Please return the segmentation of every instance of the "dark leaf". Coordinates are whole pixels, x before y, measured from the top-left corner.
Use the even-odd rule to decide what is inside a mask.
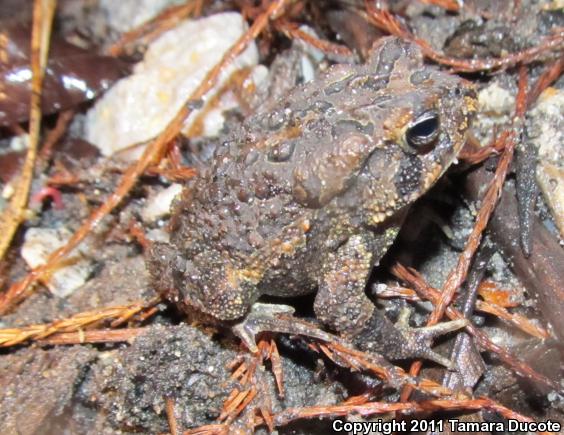
[[[7,183],[11,180],[13,176],[19,173],[23,164],[25,157],[25,151],[12,151],[0,155],[0,182]]]
[[[63,40],[53,37],[51,41],[48,62],[43,87],[42,110],[44,114],[53,113],[76,105],[84,101],[92,99],[109,88],[111,84],[126,73],[125,64],[118,59],[100,55],[93,51],[88,51],[70,44]],[[0,31],[0,125],[10,125],[28,119],[31,87],[30,45],[31,31],[28,26],[18,25],[5,28]]]

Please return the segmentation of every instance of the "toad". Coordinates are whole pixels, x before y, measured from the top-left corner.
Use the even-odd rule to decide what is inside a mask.
[[[261,296],[291,297],[316,292],[314,310],[317,320],[363,350],[382,353],[389,358],[423,357],[448,366],[450,361],[428,348],[428,337],[464,326],[460,321],[443,323],[432,328],[409,328],[405,314],[395,326],[380,312],[366,294],[367,277],[394,240],[411,204],[431,187],[457,157],[476,106],[475,92],[466,81],[425,64],[418,47],[395,37],[379,39],[365,65],[337,64],[313,81],[297,87],[271,107],[259,111],[247,120],[217,149],[210,167],[186,186],[175,204],[170,224],[170,243],[154,243],[146,260],[154,287],[171,301],[231,326],[251,350],[256,350],[255,334],[263,330],[293,332],[292,323],[281,323],[278,306],[256,303]]]

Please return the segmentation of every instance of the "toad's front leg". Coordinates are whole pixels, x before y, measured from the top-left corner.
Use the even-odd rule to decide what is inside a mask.
[[[434,361],[447,367],[452,366],[449,360],[430,349],[430,343],[432,338],[466,326],[466,320],[441,323],[437,326],[426,328],[411,328],[408,324],[408,313],[403,312],[396,325],[392,324],[374,305],[365,294],[365,286],[373,264],[373,254],[368,237],[357,235],[352,237],[330,258],[328,266],[320,284],[315,303],[316,317],[352,342],[361,350],[381,353],[389,359],[422,358]]]

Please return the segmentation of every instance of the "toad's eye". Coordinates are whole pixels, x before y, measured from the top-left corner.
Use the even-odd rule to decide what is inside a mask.
[[[406,141],[413,149],[419,153],[424,153],[429,151],[439,134],[439,126],[440,126],[438,114],[434,111],[428,111],[419,116],[407,129],[405,135]]]

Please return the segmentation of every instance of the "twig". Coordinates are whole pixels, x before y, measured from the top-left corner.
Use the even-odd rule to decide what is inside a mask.
[[[501,58],[487,58],[467,60],[452,58],[445,55],[434,50],[427,42],[417,38],[414,40],[422,49],[424,55],[430,59],[442,65],[449,66],[456,72],[464,72],[469,73],[473,72],[499,70],[504,70],[519,65],[524,65],[532,63],[540,59],[546,52],[560,50],[564,47],[564,31],[558,31],[553,34],[546,36],[540,40],[539,44],[521,51],[515,52]]]
[[[353,53],[348,47],[325,40],[320,39],[300,29],[297,24],[283,20],[275,21],[275,26],[277,30],[285,34],[289,39],[299,39],[319,50],[331,57],[339,59],[341,61],[350,60],[354,59]]]
[[[564,69],[564,57],[561,57],[560,59],[547,67],[546,69],[538,79],[536,83],[532,88],[527,98],[527,104],[530,108],[543,91],[561,76]]]
[[[65,319],[58,320],[45,324],[32,325],[28,327],[0,329],[0,347],[7,347],[16,345],[31,340],[35,341],[42,340],[57,333],[66,333],[80,331],[85,327],[94,325],[106,320],[117,319],[120,321],[124,319],[130,319],[133,315],[150,308],[160,301],[159,297],[147,302],[141,302],[123,306],[109,307],[97,310],[82,312]]]
[[[318,418],[327,418],[357,414],[365,417],[399,411],[412,413],[445,410],[480,410],[485,409],[496,412],[508,419],[515,419],[522,422],[533,422],[534,420],[528,417],[522,415],[488,398],[478,398],[476,399],[451,399],[445,400],[437,399],[418,402],[387,403],[383,402],[371,402],[359,405],[344,404],[331,406],[318,406],[302,408],[288,408],[274,416],[274,421],[276,426],[284,426],[296,420]]]
[[[174,410],[174,400],[170,397],[165,397],[166,410],[167,420],[169,425],[170,433],[172,435],[178,435],[179,431],[178,429],[178,425]]]
[[[232,393],[225,402],[224,407],[218,419],[220,421],[230,424],[234,419],[248,404],[256,395],[257,391],[253,385],[252,387],[243,391],[239,391],[235,388]]]
[[[521,64],[528,64],[537,60],[548,51],[561,50],[564,46],[564,30],[559,28],[552,34],[542,38],[539,44],[524,50],[510,54],[501,58],[491,58],[473,59],[469,60],[453,58],[437,51],[426,41],[417,37],[412,33],[392,14],[387,10],[377,6],[373,1],[365,0],[365,7],[369,21],[379,28],[391,34],[413,42],[420,46],[423,54],[428,58],[442,65],[451,67],[454,71],[461,72],[472,72],[487,71],[505,69]]]
[[[126,342],[135,338],[145,332],[147,328],[127,328],[114,330],[112,329],[91,330],[72,332],[65,332],[55,333],[47,338],[38,340],[38,345],[69,345],[91,343],[107,343]]]
[[[477,302],[477,307],[480,311],[492,314],[498,316],[498,317],[511,323],[524,332],[539,339],[546,339],[550,337],[550,335],[547,330],[533,323],[528,319],[520,314],[510,313],[503,307],[482,301]]]
[[[459,11],[460,9],[460,5],[458,1],[454,0],[423,0],[423,4],[424,3],[438,6],[446,10],[453,12]]]
[[[500,154],[503,150],[509,134],[509,131],[503,131],[498,138],[495,134],[490,144],[481,147],[479,143],[474,144],[471,140],[467,140],[467,144],[474,148],[471,150],[465,150],[464,147],[458,157],[467,163],[473,165],[483,162],[491,156]]]
[[[60,113],[57,119],[54,129],[50,131],[45,140],[39,155],[40,161],[39,166],[45,168],[50,160],[53,148],[65,133],[67,128],[75,113],[74,109],[70,109]]]
[[[265,337],[261,337],[257,345],[262,361],[270,360],[271,364],[271,369],[275,379],[280,398],[284,398],[285,395],[284,390],[284,381],[283,370],[281,360],[275,340],[269,334]]]
[[[407,375],[404,370],[391,364],[383,358],[375,354],[370,354],[359,351],[349,346],[339,343],[330,343],[326,345],[319,345],[319,349],[329,358],[338,365],[349,368],[354,371],[366,371],[383,380],[390,385],[396,387],[403,385],[411,385],[415,388],[421,391],[434,396],[449,396],[454,395],[452,391],[431,380],[423,378],[417,380]]]
[[[147,43],[155,39],[161,34],[177,25],[180,21],[189,17],[192,15],[196,16],[200,14],[202,0],[188,0],[185,4],[172,6],[166,9],[155,17],[143,23],[139,26],[123,34],[118,41],[113,44],[107,49],[107,53],[113,56],[118,56],[124,53],[130,45],[136,41],[142,41]]]
[[[269,358],[271,362],[272,366],[272,371],[274,375],[280,398],[285,398],[284,383],[284,375],[281,358],[275,341],[276,340],[272,339],[270,341]]]
[[[115,191],[109,196],[104,204],[94,211],[69,240],[66,245],[51,253],[45,264],[33,270],[21,280],[15,283],[0,299],[0,315],[4,314],[11,309],[25,297],[26,292],[31,285],[36,283],[43,275],[51,270],[64,258],[81,243],[88,234],[125,198],[149,165],[159,159],[163,154],[168,144],[176,137],[183,125],[185,120],[191,113],[193,109],[189,102],[194,100],[198,100],[214,87],[222,70],[244,51],[250,42],[256,38],[265,28],[271,19],[279,18],[290,0],[278,0],[270,3],[267,9],[224,55],[220,61],[206,76],[200,84],[188,98],[179,111],[157,138],[152,141],[145,149],[139,160],[127,169]]]
[[[29,136],[28,150],[21,174],[17,183],[15,183],[16,189],[8,207],[3,213],[0,219],[0,260],[3,258],[20,224],[25,218],[25,211],[32,182],[40,135],[41,117],[41,100],[43,79],[47,62],[49,47],[51,26],[56,6],[56,0],[35,0],[33,11],[33,22],[31,48],[32,88],[30,107]]]
[[[183,435],[224,435],[228,434],[229,430],[229,426],[225,424],[212,424],[210,425],[202,426],[198,428],[192,429],[184,432]]]

